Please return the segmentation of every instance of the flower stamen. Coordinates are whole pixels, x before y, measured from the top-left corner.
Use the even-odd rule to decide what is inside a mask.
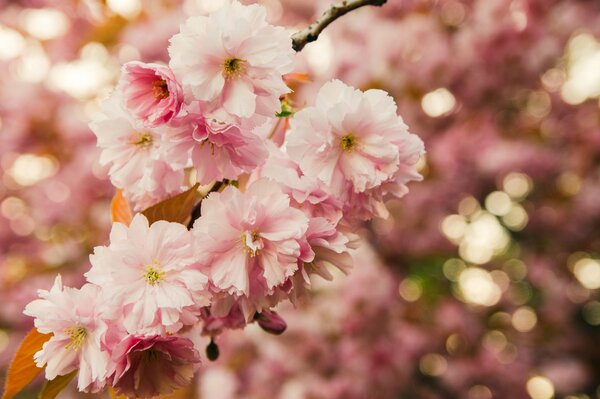
[[[145,148],[149,147],[152,143],[153,142],[153,138],[151,134],[147,132],[137,132],[130,142],[131,142],[131,144]]]
[[[223,74],[226,79],[230,79],[237,78],[241,77],[245,70],[246,66],[246,61],[235,57],[231,57],[226,59],[223,63]]]
[[[161,100],[169,97],[170,93],[169,94],[168,86],[167,82],[163,79],[158,79],[153,82],[152,89],[153,92],[156,100]]]
[[[154,259],[151,264],[145,267],[143,276],[145,280],[148,284],[153,286],[158,284],[163,280],[165,276],[165,272],[160,268],[160,263]]]
[[[341,142],[341,147],[344,151],[349,152],[354,151],[352,150],[356,147],[357,143],[356,137],[351,133],[349,133],[342,137]]]
[[[64,330],[66,334],[70,336],[71,341],[67,344],[65,348],[68,349],[78,350],[82,346],[84,341],[87,336],[87,331],[84,327],[80,326],[75,326]]]
[[[250,232],[244,232],[241,237],[241,240],[245,251],[252,257],[256,256],[256,255],[264,246],[259,233],[255,231]]]

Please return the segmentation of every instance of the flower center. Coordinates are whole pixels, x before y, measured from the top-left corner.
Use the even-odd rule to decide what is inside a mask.
[[[66,345],[65,349],[70,349],[77,350],[82,346],[84,341],[87,336],[87,331],[84,327],[80,326],[75,326],[65,330],[65,333],[70,336],[70,342]]]
[[[141,362],[145,362],[149,362],[147,363],[153,362],[159,359],[159,354],[153,347],[142,352]]]
[[[147,132],[136,132],[134,136],[131,140],[131,144],[144,148],[145,148],[149,147],[152,143],[153,142],[153,138],[151,134]]]
[[[226,59],[223,63],[223,73],[226,79],[238,78],[244,73],[246,61],[244,60],[233,57]]]
[[[151,264],[145,267],[143,276],[145,280],[148,284],[153,286],[158,284],[159,282],[163,280],[165,276],[165,272],[160,268],[160,263],[154,259]]]
[[[168,86],[167,82],[163,79],[158,79],[153,82],[152,87],[153,85],[152,90],[156,100],[161,100],[169,97],[169,93]]]
[[[351,133],[349,133],[342,137],[341,142],[341,147],[344,151],[349,152],[350,152],[356,147],[357,143],[356,137]]]
[[[250,232],[247,231],[242,234],[241,239],[245,251],[252,257],[256,256],[259,251],[265,247],[260,236],[258,232],[254,231]]]

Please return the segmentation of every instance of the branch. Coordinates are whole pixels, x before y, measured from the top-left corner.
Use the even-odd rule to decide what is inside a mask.
[[[341,5],[334,5],[328,10],[316,21],[306,28],[292,35],[292,46],[295,51],[299,52],[309,43],[317,40],[317,39],[320,34],[327,26],[338,18],[354,10],[367,5],[378,6],[383,6],[388,0],[344,0]]]
[[[191,214],[191,218],[187,226],[188,230],[189,230],[193,227],[194,223],[201,215],[201,210],[202,200],[206,198],[210,193],[219,191],[224,184],[227,184],[227,182],[223,182],[219,181],[214,184],[202,199],[196,204],[192,210]]]

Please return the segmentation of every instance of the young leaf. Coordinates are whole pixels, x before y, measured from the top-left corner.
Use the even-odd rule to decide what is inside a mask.
[[[1,399],[10,399],[28,385],[43,369],[36,366],[33,357],[35,353],[42,349],[43,344],[51,338],[52,334],[42,334],[37,331],[34,327],[25,337],[18,348],[9,367],[6,379],[4,392]]]
[[[173,197],[159,203],[147,209],[142,212],[147,218],[150,224],[156,221],[161,220],[186,224],[186,222],[190,217],[192,210],[200,198],[201,200],[201,195],[198,191],[199,184],[195,184],[193,187],[186,191]]]
[[[118,394],[113,387],[109,386],[108,389],[108,391],[110,399],[127,399],[127,396],[122,394]]]
[[[306,73],[290,73],[283,76],[284,82],[289,85],[291,84],[298,83],[302,84],[311,82],[311,80],[310,76]]]
[[[114,222],[120,222],[129,225],[133,217],[133,213],[129,203],[124,197],[122,193],[122,190],[118,189],[115,194],[111,202],[111,220]]]
[[[76,370],[66,375],[58,376],[51,381],[46,381],[39,396],[39,399],[55,399],[58,394],[66,387],[75,376],[77,374],[77,370]]]

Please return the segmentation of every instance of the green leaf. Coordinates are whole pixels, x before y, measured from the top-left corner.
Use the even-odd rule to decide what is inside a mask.
[[[291,103],[287,100],[283,99],[282,101],[281,99],[281,112],[277,112],[275,115],[280,118],[284,118],[292,116],[294,113],[294,109]]]
[[[277,116],[275,117],[283,118],[291,116],[295,113],[294,112],[289,110],[282,110],[282,111],[275,114]]]
[[[76,370],[66,375],[58,376],[51,381],[46,381],[39,396],[39,399],[55,399],[58,394],[68,385],[75,376],[77,374],[77,370]]]

